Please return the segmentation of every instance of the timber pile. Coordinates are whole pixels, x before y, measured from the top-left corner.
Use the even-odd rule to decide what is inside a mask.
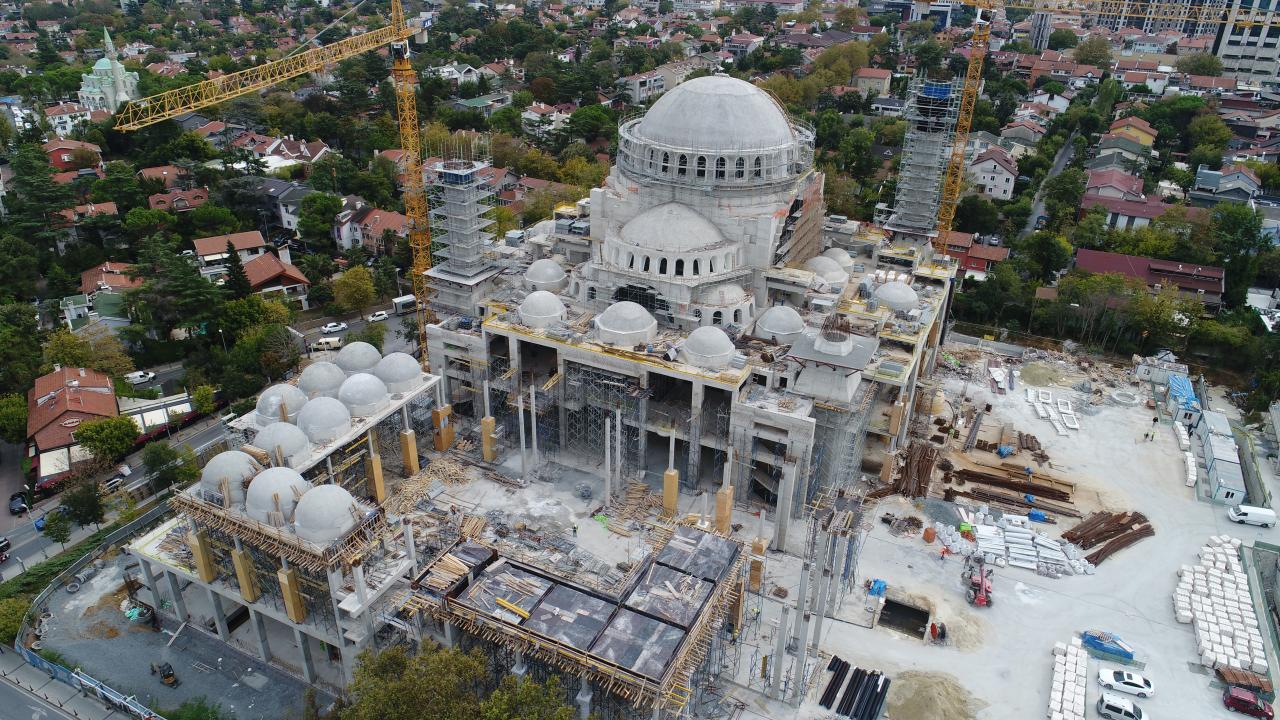
[[[1025,477],[1019,478],[1006,471],[1001,473],[989,472],[966,468],[960,468],[954,471],[954,476],[966,482],[983,485],[1035,496],[1037,498],[1069,503],[1073,500],[1071,491],[1039,481],[1033,477],[1030,481]]]
[[[430,463],[424,468],[403,482],[398,489],[387,501],[385,506],[388,511],[395,514],[401,514],[414,510],[420,502],[433,496],[433,488],[464,485],[470,482],[471,478],[462,464],[450,458],[438,458]]]
[[[430,567],[426,576],[420,583],[430,589],[440,593],[447,591],[450,587],[469,572],[469,568],[466,564],[450,553],[446,553]]]
[[[927,496],[934,467],[940,455],[940,448],[926,441],[914,440],[907,450],[906,460],[900,472],[892,485],[879,488],[867,494],[867,499],[879,499],[894,494],[899,494],[913,498],[919,498]]]
[[[614,500],[611,504],[612,520],[643,521],[656,509],[661,507],[662,502],[661,495],[651,492],[647,483],[634,481],[629,483],[621,500]],[[622,533],[618,534],[630,535],[631,533]]]
[[[1102,546],[1087,556],[1089,562],[1097,564],[1120,550],[1130,546],[1145,538],[1154,536],[1154,531],[1144,514],[1136,512],[1113,513],[1109,512],[1098,512],[1091,515],[1073,529],[1064,533],[1062,537],[1084,549]]]
[[[462,537],[472,539],[478,539],[483,532],[487,524],[486,520],[483,516],[466,515],[462,523],[460,533]]]

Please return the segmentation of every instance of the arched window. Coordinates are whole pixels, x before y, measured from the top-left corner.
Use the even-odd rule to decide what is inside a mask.
[[[647,166],[649,170],[653,170],[655,163],[655,152],[652,148],[647,151]]]
[[[715,262],[715,258],[708,258],[708,272],[712,274],[716,273]]]
[[[661,168],[661,172],[666,175],[669,171],[669,166],[670,162],[669,157],[669,153],[663,152],[662,157]]]
[[[730,253],[726,253],[723,259],[723,268],[726,272],[732,269],[732,257]]]
[[[717,157],[715,165],[715,179],[722,180],[726,178],[726,161],[724,157]]]
[[[650,271],[651,263],[649,256],[644,256],[643,261],[643,266],[642,270],[646,273]]]
[[[736,324],[740,324],[742,321],[742,314],[740,309],[735,309],[733,315],[733,322]]]
[[[712,320],[712,324],[718,326],[722,324],[723,320],[723,315],[721,311],[718,310],[713,313]]]
[[[756,157],[753,163],[753,177],[760,178],[762,174],[762,157]]]
[[[692,276],[698,276],[700,271],[699,264],[699,260],[695,258],[692,262]]]
[[[705,156],[698,156],[696,162],[696,176],[699,178],[706,178],[706,160]]]
[[[688,163],[687,156],[683,154],[678,156],[678,162],[677,175],[682,177],[687,175]]]
[[[630,269],[634,269],[635,265],[635,257],[634,253],[628,253],[628,257],[627,268]]]
[[[595,300],[597,295],[597,288],[594,286],[589,286],[587,292],[587,296],[588,300]]]
[[[668,270],[667,263],[667,258],[664,257],[660,259],[659,270],[659,275],[666,275]]]
[[[675,275],[678,277],[683,277],[684,273],[684,259],[677,259],[675,262]]]
[[[735,168],[736,166],[735,177],[738,179],[743,179],[745,174],[745,162],[744,158],[740,157],[736,159]]]

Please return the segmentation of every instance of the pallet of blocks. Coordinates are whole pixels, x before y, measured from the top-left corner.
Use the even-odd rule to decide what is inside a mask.
[[[1186,473],[1185,486],[1192,487],[1196,485],[1198,478],[1198,471],[1197,462],[1194,454],[1190,451],[1184,451],[1184,458]]]
[[[1193,623],[1201,665],[1215,670],[1225,668],[1265,674],[1268,670],[1262,633],[1249,590],[1248,579],[1239,559],[1240,540],[1223,535],[1211,537],[1209,542],[1199,550],[1199,564],[1182,566],[1173,596],[1175,617],[1179,623]]]
[[[1054,664],[1049,702],[1046,717],[1052,720],[1083,720],[1086,716],[1086,692],[1088,673],[1088,655],[1082,646],[1080,637],[1073,637],[1069,643],[1056,643],[1053,648]]]

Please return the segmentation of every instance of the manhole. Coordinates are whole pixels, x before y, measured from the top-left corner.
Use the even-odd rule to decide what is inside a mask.
[[[1136,394],[1126,391],[1118,390],[1112,393],[1112,397],[1115,401],[1127,404],[1137,404],[1140,400]]]
[[[929,618],[929,613],[919,608],[891,600],[886,599],[884,607],[880,613],[879,624],[918,639],[924,638],[928,628]]]

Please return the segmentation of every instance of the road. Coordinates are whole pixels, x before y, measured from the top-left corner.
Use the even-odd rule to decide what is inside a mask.
[[[1050,170],[1046,175],[1046,179],[1056,176],[1062,172],[1070,161],[1074,153],[1074,146],[1073,141],[1078,133],[1073,131],[1058,153]],[[1043,196],[1044,186],[1043,181],[1036,194],[1032,207],[1032,211],[1028,218],[1026,225],[1017,237],[1022,238],[1034,232],[1036,220],[1044,214],[1044,205]]]
[[[44,720],[48,718],[54,720],[73,720],[73,716],[61,710],[40,698],[25,690],[17,687],[7,681],[0,681],[0,707],[4,708],[2,715],[6,718],[12,718],[16,720]],[[4,652],[13,652],[11,649]]]
[[[411,353],[415,346],[415,342],[399,337],[397,332],[402,329],[401,321],[405,317],[391,314],[387,320],[379,322],[386,327],[383,346],[383,353],[402,352]],[[335,333],[324,333],[317,327],[301,331],[308,349],[317,340],[322,337],[343,337],[362,330],[370,324],[363,317],[346,321],[349,329]]]

